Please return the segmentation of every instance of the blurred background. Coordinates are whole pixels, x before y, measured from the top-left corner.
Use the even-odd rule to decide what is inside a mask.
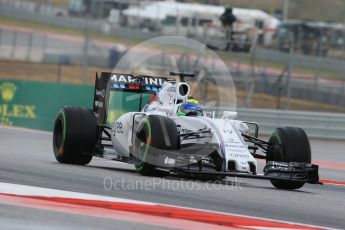
[[[36,82],[68,83],[92,86],[96,71],[111,71],[123,54],[132,47],[145,40],[163,35],[177,35],[195,39],[215,51],[227,65],[235,82],[237,94],[237,104],[242,114],[252,114],[255,109],[272,109],[275,116],[287,111],[313,111],[318,113],[315,122],[338,121],[344,118],[339,114],[345,111],[345,2],[341,0],[262,0],[258,1],[246,0],[182,0],[171,1],[107,0],[0,0],[0,79]],[[179,56],[177,62],[183,64],[183,70],[193,72],[197,58],[186,50],[184,54]],[[167,70],[163,57],[162,61],[153,62],[145,68],[146,73],[161,75]],[[296,119],[302,120],[301,115],[306,119],[313,115],[301,112]],[[173,51],[161,49],[162,56]],[[2,94],[12,91],[3,86]],[[268,118],[263,110],[261,119]],[[2,124],[9,123],[2,118]],[[321,112],[328,112],[320,117]],[[4,118],[4,108],[1,114]]]

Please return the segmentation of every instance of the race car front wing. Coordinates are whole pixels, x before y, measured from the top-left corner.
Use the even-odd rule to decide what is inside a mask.
[[[319,166],[314,164],[291,162],[284,162],[270,161],[265,164],[264,170],[264,174],[241,173],[232,171],[224,172],[219,172],[203,170],[191,170],[184,167],[175,168],[172,170],[178,173],[182,173],[188,176],[196,177],[205,176],[225,176],[247,178],[260,179],[271,180],[292,181],[296,181],[308,183],[313,184],[322,184],[319,180],[318,170]]]

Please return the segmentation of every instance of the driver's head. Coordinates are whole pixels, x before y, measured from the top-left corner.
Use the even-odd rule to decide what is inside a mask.
[[[200,106],[199,106],[196,104],[187,102],[182,104],[178,107],[177,114],[179,116],[203,116],[203,112]]]
[[[199,101],[193,98],[189,98],[187,101],[187,102],[192,104],[199,105],[200,104]]]

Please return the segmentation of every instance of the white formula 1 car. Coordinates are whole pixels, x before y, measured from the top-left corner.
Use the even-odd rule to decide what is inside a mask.
[[[84,165],[89,163],[93,156],[134,164],[137,171],[142,175],[159,176],[165,176],[169,174],[178,174],[194,178],[211,179],[222,179],[229,176],[263,179],[270,180],[275,187],[285,189],[299,189],[306,183],[319,184],[318,165],[311,165],[311,152],[308,137],[302,129],[291,127],[277,128],[268,141],[258,139],[259,126],[255,123],[236,120],[236,113],[224,111],[219,118],[215,118],[215,113],[211,111],[205,112],[190,95],[190,85],[184,81],[184,77],[192,77],[194,74],[174,73],[170,74],[181,77],[179,82],[170,78],[145,76],[132,76],[127,74],[104,73],[96,76],[93,110],[87,108],[73,107],[63,107],[58,114],[55,122],[53,138],[53,147],[55,156],[58,162]],[[130,94],[131,100],[136,99],[137,106],[134,111],[122,112],[110,128],[107,118],[113,103],[119,103],[126,108],[127,99],[121,95]],[[257,173],[257,158],[267,160],[262,174]],[[249,127],[254,127],[254,135],[250,135]],[[152,97],[148,103],[143,103],[148,97]],[[113,92],[119,93],[114,98]],[[262,150],[259,155],[258,149]]]

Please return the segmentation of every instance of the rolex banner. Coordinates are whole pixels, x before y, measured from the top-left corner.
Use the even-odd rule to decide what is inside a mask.
[[[59,109],[63,106],[78,106],[89,107],[91,108],[93,100],[93,94],[94,90],[93,86],[89,86],[66,84],[47,83],[23,81],[0,80],[0,125],[7,126],[13,126],[24,127],[43,130],[52,131],[55,117]]]

